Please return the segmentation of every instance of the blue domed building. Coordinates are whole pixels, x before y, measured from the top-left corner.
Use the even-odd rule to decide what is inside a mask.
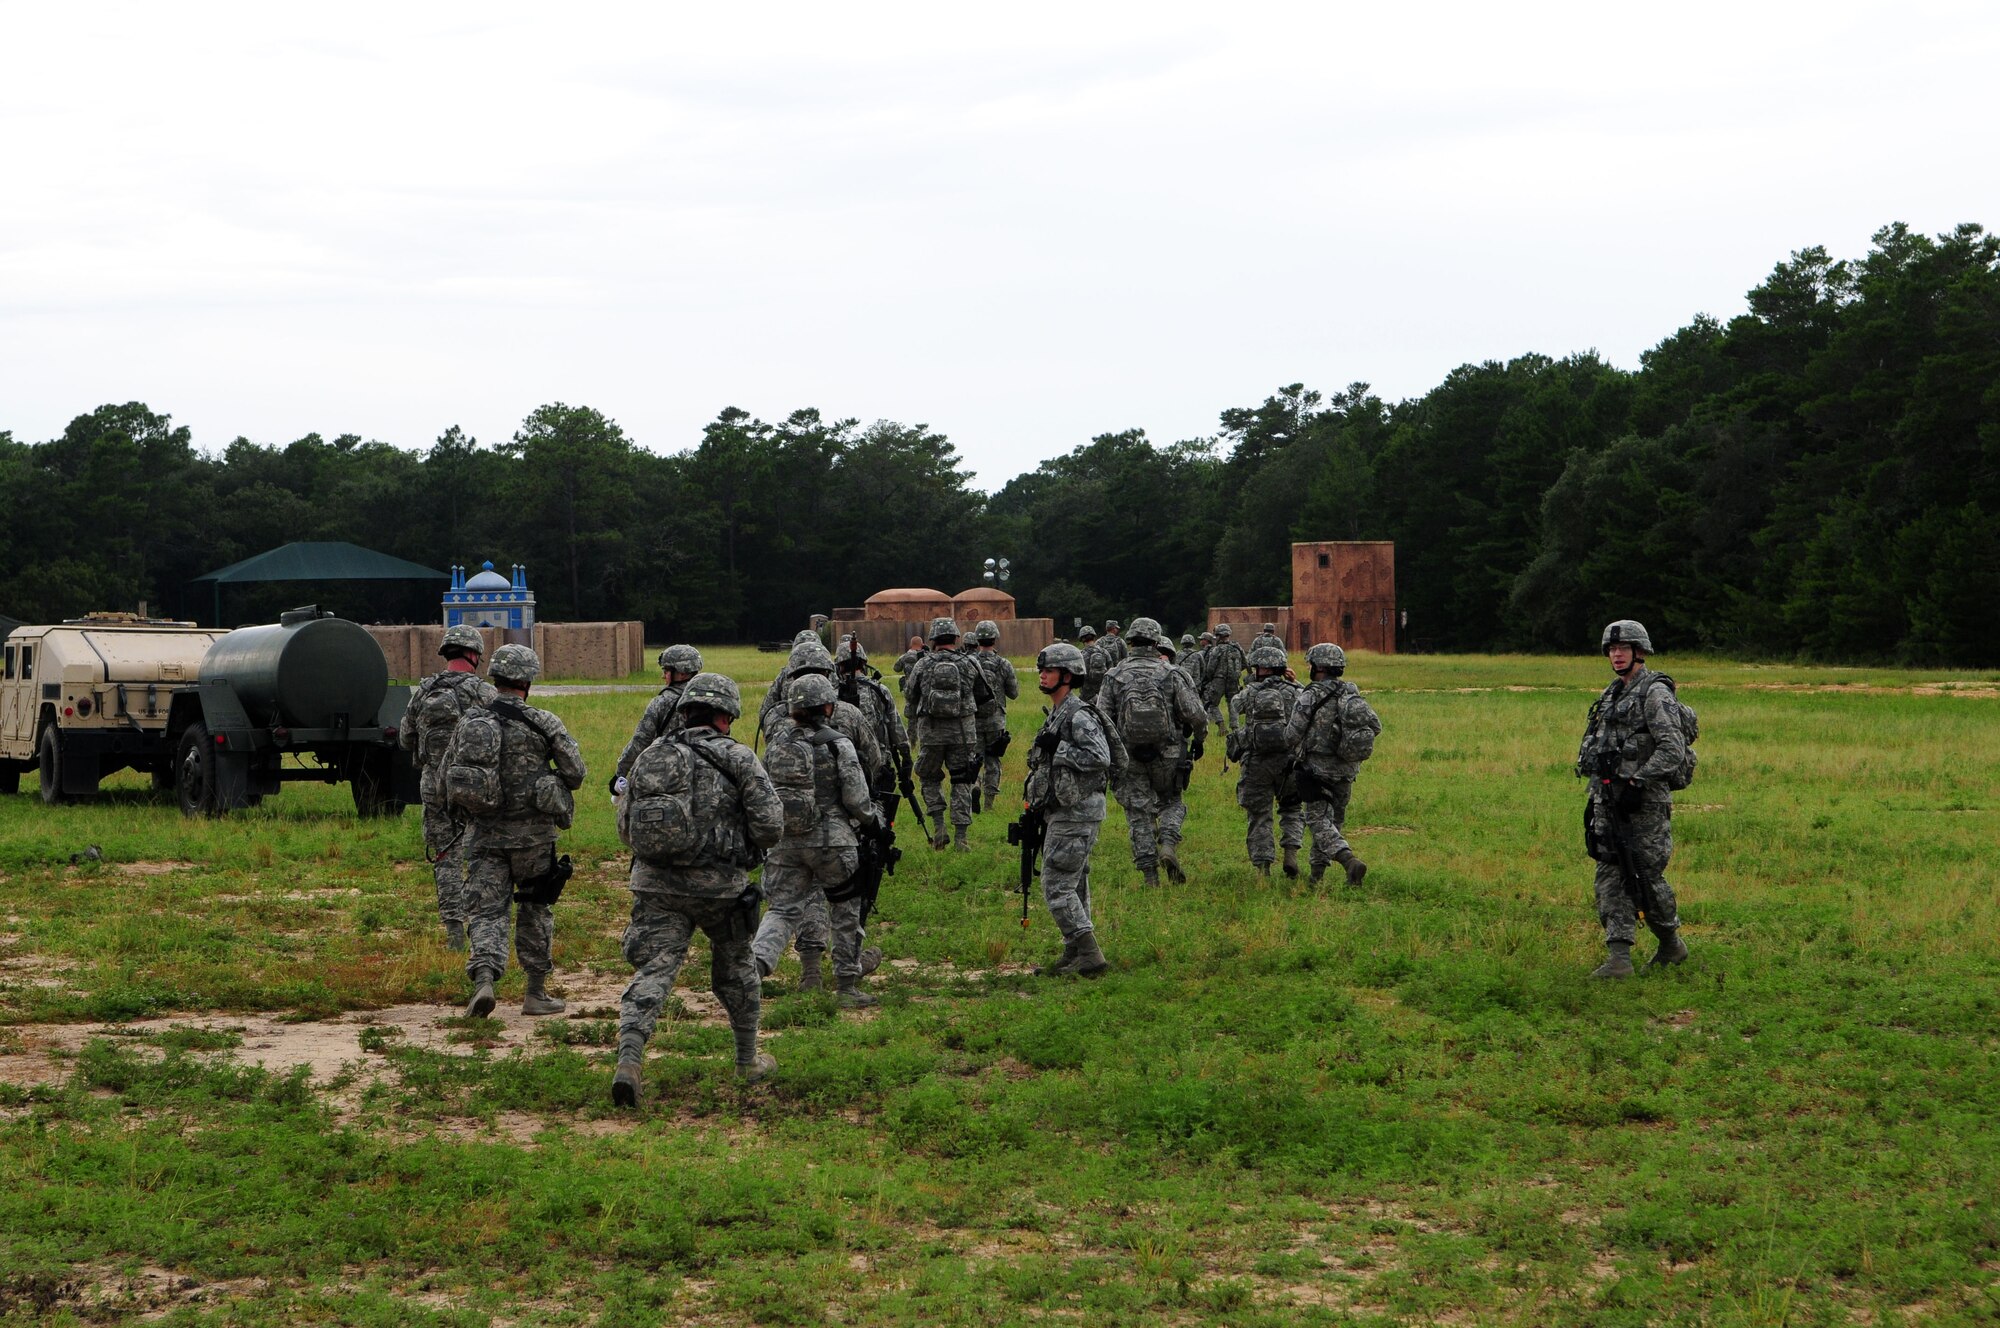
[[[443,598],[444,624],[447,628],[458,625],[519,630],[535,626],[535,597],[527,586],[524,565],[512,565],[511,578],[497,572],[492,561],[486,561],[479,572],[467,579],[463,566],[452,566],[452,585]]]

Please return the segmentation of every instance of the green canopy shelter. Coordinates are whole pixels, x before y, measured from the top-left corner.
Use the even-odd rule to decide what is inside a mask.
[[[432,580],[449,583],[449,574],[343,541],[306,541],[290,543],[192,579],[194,584],[206,582],[212,585],[215,626],[222,626],[221,599],[223,585],[297,581],[340,581],[344,580],[403,581]]]

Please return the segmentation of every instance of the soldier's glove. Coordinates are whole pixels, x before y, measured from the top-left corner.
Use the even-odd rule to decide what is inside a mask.
[[[1614,801],[1617,811],[1623,815],[1630,815],[1641,809],[1644,799],[1644,782],[1637,779],[1628,779],[1615,785]]]
[[[1205,742],[1199,737],[1191,743],[1189,751],[1191,760],[1198,762],[1203,759],[1205,748]]]
[[[612,796],[620,796],[625,792],[628,782],[624,776],[614,776],[607,785]]]
[[[1033,745],[1035,750],[1048,759],[1052,759],[1060,745],[1060,735],[1053,726],[1039,733]]]

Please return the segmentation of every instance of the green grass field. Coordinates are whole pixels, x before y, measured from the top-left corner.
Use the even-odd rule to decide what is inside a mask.
[[[572,1008],[556,1021],[455,1020],[464,974],[440,944],[417,819],[357,823],[345,789],[299,785],[228,821],[189,823],[127,776],[94,805],[48,809],[27,793],[0,805],[0,1321],[257,1324],[1288,1324],[1870,1325],[2000,1323],[2000,875],[2000,677],[1661,658],[1703,717],[1701,777],[1678,801],[1675,868],[1693,959],[1622,985],[1584,980],[1600,953],[1570,760],[1604,664],[1593,657],[1358,657],[1352,671],[1386,724],[1354,799],[1348,834],[1372,868],[1362,888],[1260,882],[1246,865],[1240,816],[1215,743],[1192,788],[1184,889],[1142,890],[1115,809],[1094,856],[1093,902],[1112,972],[1095,984],[1027,976],[1060,942],[1038,903],[1025,933],[1000,813],[978,818],[969,855],[910,849],[871,930],[887,951],[878,1010],[850,1015],[780,979],[764,1011],[774,1079],[739,1090],[698,941],[677,1019],[656,1037],[637,1116],[608,1106],[625,865],[602,782],[646,699],[637,693],[552,697],[594,770],[566,845],[580,868],[558,912],[556,981]],[[314,1036],[339,1053],[297,1068],[257,1069],[258,1049]],[[714,649],[708,661],[761,688],[778,657]],[[1012,803],[1038,707],[1022,702],[1004,797]]]

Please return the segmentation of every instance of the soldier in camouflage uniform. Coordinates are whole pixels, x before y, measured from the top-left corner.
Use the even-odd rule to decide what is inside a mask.
[[[1036,970],[1039,975],[1058,977],[1072,972],[1087,978],[1099,977],[1108,967],[1094,933],[1089,904],[1089,858],[1106,811],[1105,792],[1111,768],[1111,747],[1098,712],[1074,690],[1085,669],[1081,650],[1060,641],[1044,649],[1038,658],[1039,689],[1050,698],[1051,708],[1029,754],[1025,799],[1045,815],[1046,834],[1041,875],[1045,902],[1065,941],[1061,958]]]
[[[796,834],[788,831],[766,858],[762,884],[770,905],[752,946],[760,976],[769,977],[804,921],[811,903],[824,915],[830,905],[826,893],[848,883],[859,867],[858,831],[878,834],[883,824],[852,743],[830,725],[837,693],[830,679],[807,673],[791,681],[787,701],[792,724],[774,736],[766,753],[767,770],[778,770],[790,756],[781,746],[799,748],[811,775],[802,795],[816,807],[817,824]],[[856,894],[831,905],[831,926],[839,1004],[846,1009],[876,1005],[878,999],[861,991],[864,898]],[[799,791],[780,788],[780,798],[801,796]]]
[[[1078,679],[1076,685],[1077,690],[1085,701],[1094,700],[1111,666],[1111,660],[1099,639],[1095,628],[1087,624],[1078,631],[1078,642],[1084,659],[1085,675]]]
[[[582,785],[587,771],[576,743],[555,714],[524,704],[542,667],[529,647],[509,644],[495,650],[488,671],[498,695],[463,717],[443,760],[446,770],[457,763],[460,744],[471,717],[489,711],[500,718],[501,738],[498,772],[504,803],[498,811],[471,819],[465,883],[470,950],[466,970],[475,990],[467,1009],[468,1016],[485,1017],[495,1005],[495,986],[507,966],[509,912],[518,885],[543,875],[556,862],[555,843],[574,810],[569,795]],[[521,901],[514,919],[514,946],[527,981],[524,1015],[562,1013],[565,1003],[546,994],[545,982],[552,969],[553,914],[548,904]]]
[[[1107,672],[1129,657],[1129,646],[1118,620],[1108,618],[1105,631],[1097,644],[1103,652],[1107,661]]]
[[[1206,716],[1187,677],[1161,656],[1171,648],[1155,619],[1136,618],[1130,632],[1131,655],[1109,673],[1094,705],[1107,723],[1117,729],[1129,759],[1114,792],[1126,812],[1134,862],[1148,886],[1158,886],[1161,867],[1175,884],[1185,883],[1177,852],[1186,816],[1183,760],[1191,736],[1193,760],[1200,760],[1206,735]]]
[[[1675,710],[1671,683],[1646,666],[1653,645],[1643,624],[1621,619],[1605,627],[1600,645],[1617,677],[1594,703],[1577,762],[1577,774],[1591,779],[1590,827],[1601,854],[1596,863],[1595,899],[1608,950],[1607,960],[1590,975],[1597,978],[1626,978],[1634,974],[1631,956],[1640,909],[1660,945],[1649,965],[1662,966],[1683,963],[1689,951],[1680,936],[1676,895],[1664,874],[1672,852],[1670,774],[1680,768],[1688,750]],[[1636,879],[1630,879],[1615,846],[1622,842]]]
[[[894,661],[893,668],[900,677],[899,688],[906,693],[908,688],[908,676],[915,663],[925,654],[925,645],[922,636],[913,635],[909,640],[907,649]]]
[[[681,705],[683,727],[662,741],[681,743],[689,750],[690,802],[697,822],[715,827],[699,860],[686,866],[658,865],[635,856],[631,871],[631,920],[623,938],[623,954],[636,973],[621,997],[617,1067],[611,1093],[616,1104],[630,1107],[638,1103],[644,1049],[684,962],[693,932],[698,928],[710,937],[712,989],[728,1014],[734,1037],[737,1075],[752,1083],[776,1068],[774,1058],[757,1050],[762,1001],[752,946],[756,918],[754,898],[746,908],[747,868],[780,840],[784,809],[768,776],[752,751],[729,736],[730,725],[741,716],[740,694],[732,679],[704,672],[686,684]]]
[[[906,727],[891,693],[869,666],[865,647],[851,635],[842,641],[835,654],[838,699],[852,706],[862,715],[866,729],[882,754],[883,762],[873,784],[879,804],[894,796],[897,776],[912,772],[911,744]]]
[[[949,842],[962,852],[969,849],[967,836],[972,817],[972,789],[980,777],[981,756],[978,744],[977,707],[988,699],[989,689],[978,663],[956,649],[960,635],[954,619],[940,617],[931,624],[931,647],[912,667],[905,682],[919,754],[915,764],[927,810],[933,821],[932,848],[942,850]],[[943,781],[948,772],[951,782],[949,810],[952,833],[948,840],[943,826],[946,809]]]
[[[1214,643],[1205,656],[1207,680],[1203,690],[1203,699],[1208,707],[1208,717],[1223,734],[1238,727],[1238,719],[1233,707],[1234,700],[1242,686],[1242,675],[1248,664],[1241,646],[1233,641],[1231,625],[1225,622],[1214,627]]]
[[[414,752],[420,769],[425,852],[432,865],[438,910],[449,950],[462,951],[466,948],[466,908],[464,892],[466,846],[460,829],[446,804],[441,762],[455,725],[466,710],[490,702],[498,692],[476,674],[485,646],[479,630],[466,624],[448,628],[438,653],[446,659],[446,668],[423,679],[411,696],[399,724],[398,743],[402,749]]]
[[[687,682],[703,669],[703,658],[694,646],[676,643],[660,651],[658,661],[665,685],[647,706],[631,739],[621,754],[609,786],[614,797],[622,791],[625,779],[638,755],[657,738],[677,730],[680,725],[679,700]]]
[[[1288,776],[1296,751],[1286,730],[1299,688],[1280,649],[1265,647],[1252,653],[1250,660],[1256,679],[1239,695],[1236,716],[1240,724],[1228,737],[1229,754],[1241,763],[1236,799],[1249,815],[1245,842],[1252,865],[1260,875],[1268,876],[1275,853],[1273,838],[1273,804],[1277,803],[1285,875],[1298,877],[1298,851],[1304,840],[1303,810]]]
[[[974,791],[974,810],[979,810],[981,798],[988,807],[996,805],[1001,782],[1002,761],[1009,739],[1007,724],[1007,701],[1019,698],[1018,679],[1013,666],[997,649],[1000,633],[997,623],[982,619],[972,633],[978,649],[973,658],[981,669],[991,693],[990,699],[979,706],[976,718],[982,765],[981,778]]]
[[[1271,622],[1267,622],[1262,625],[1261,633],[1252,641],[1252,650],[1267,646],[1273,647],[1283,651],[1286,647],[1283,638],[1278,635],[1276,624]]]
[[[1303,817],[1312,834],[1310,882],[1320,884],[1330,863],[1341,863],[1349,885],[1359,885],[1368,870],[1345,839],[1342,829],[1360,763],[1345,754],[1353,749],[1346,731],[1346,725],[1368,726],[1379,734],[1380,723],[1352,683],[1344,681],[1345,653],[1336,643],[1318,643],[1309,649],[1307,659],[1312,682],[1297,695],[1288,725],[1288,738],[1297,750],[1309,781],[1324,797],[1303,797]]]

